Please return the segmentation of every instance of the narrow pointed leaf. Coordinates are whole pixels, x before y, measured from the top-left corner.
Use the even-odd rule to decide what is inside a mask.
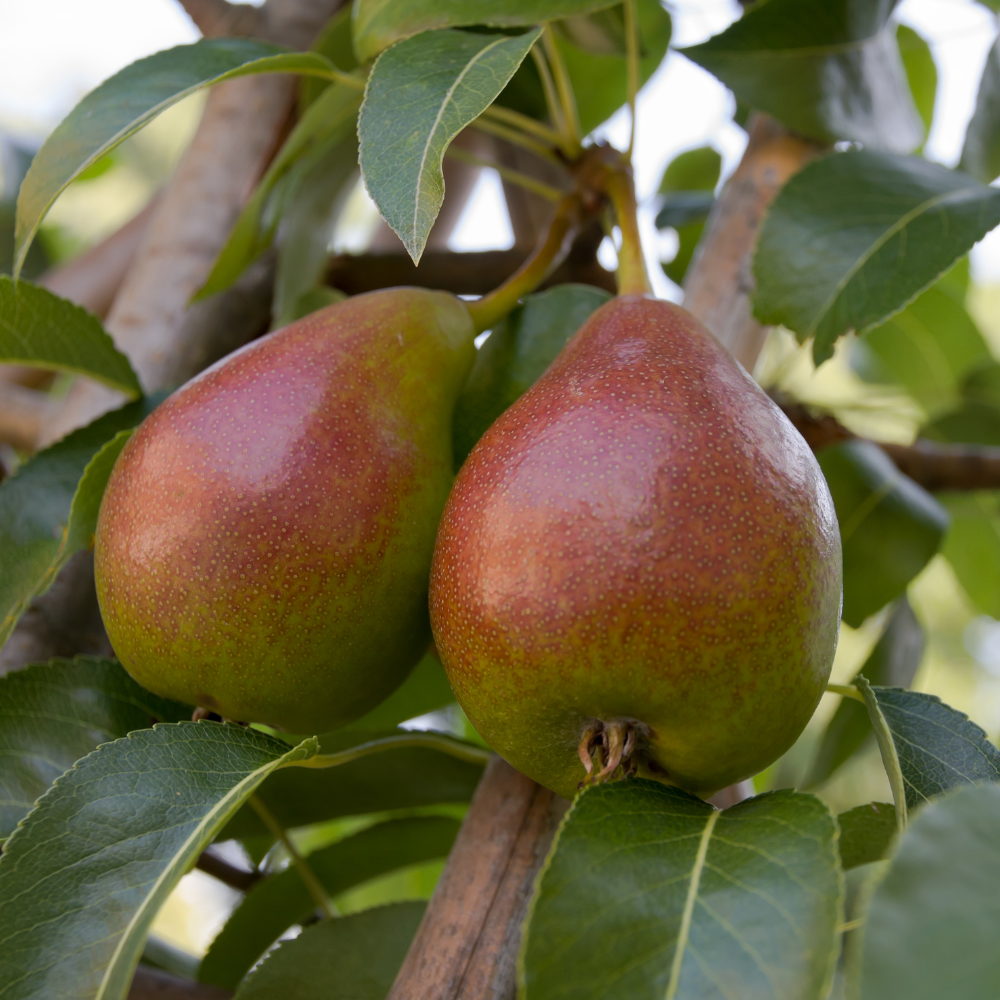
[[[176,722],[191,718],[191,708],[155,696],[138,685],[116,661],[78,656],[75,660],[54,660],[46,664],[35,664],[0,678],[0,839],[7,837],[56,778],[100,744],[122,738],[131,731],[146,728],[157,722]]]
[[[984,183],[991,183],[1000,173],[1000,36],[989,51],[980,82],[974,111],[967,128],[959,167]]]
[[[524,59],[541,30],[535,29],[514,37],[445,30],[426,32],[399,43],[381,55],[370,73],[359,119],[360,163],[367,189],[386,221],[397,232],[414,262],[418,262],[445,195],[441,161],[451,140],[492,103]]]
[[[929,133],[933,121],[938,81],[937,71],[930,45],[916,31],[906,25],[898,24],[896,28],[896,38],[907,79],[915,105],[924,124],[925,133]]]
[[[162,51],[128,65],[87,95],[48,137],[34,159],[20,189],[17,212],[15,276],[40,223],[59,194],[86,169],[167,108],[200,89],[227,79],[262,73],[293,73],[329,76],[331,63],[317,53],[296,53],[257,40],[213,38]]]
[[[897,831],[897,821],[894,806],[890,803],[871,802],[838,815],[840,834],[838,845],[844,870],[885,859]]]
[[[284,765],[305,760],[316,752],[315,739],[294,748],[256,731],[229,724],[189,722],[156,726],[99,748],[58,779],[6,843],[0,863],[0,947],[6,972],[0,990],[2,1000],[121,1000],[125,998],[150,925],[162,903],[221,826],[271,772]]]
[[[755,316],[764,323],[786,325],[804,342],[813,336],[816,362],[829,358],[838,337],[850,331],[864,333],[899,311],[950,267],[1000,221],[1000,192],[966,175],[921,159],[864,150],[829,155],[804,168],[785,185],[773,204],[763,226],[754,259],[756,285]]]
[[[0,276],[0,362],[24,364],[35,367],[65,371],[87,376],[135,398],[142,396],[142,390],[127,358],[118,350],[98,319],[84,309],[40,287],[22,280],[16,286],[8,276]]]
[[[842,892],[834,820],[825,806],[812,796],[787,791],[765,794],[722,812],[678,790],[647,780],[628,780],[583,791],[565,818],[536,890],[522,952],[522,986],[526,1000],[545,1000],[557,996],[585,996],[593,1000],[629,997],[674,1000],[817,1000],[825,996],[832,976]]]

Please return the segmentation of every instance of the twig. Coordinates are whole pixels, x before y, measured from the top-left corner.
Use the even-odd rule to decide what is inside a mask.
[[[198,869],[222,882],[230,887],[239,891],[246,892],[265,876],[256,869],[252,870],[239,867],[230,863],[209,847],[199,857],[195,865]]]
[[[163,971],[140,965],[136,970],[127,1000],[231,1000],[233,994],[227,990],[182,979]]]

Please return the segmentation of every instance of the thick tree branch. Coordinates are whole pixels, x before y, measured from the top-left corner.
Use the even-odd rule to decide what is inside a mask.
[[[58,404],[46,393],[3,379],[0,382],[0,440],[19,450],[32,451],[42,429],[58,410]]]
[[[231,1000],[233,994],[227,990],[181,979],[163,971],[140,965],[137,969],[128,996],[128,1000]]]
[[[248,4],[234,4],[224,0],[177,0],[204,37],[245,37],[254,35],[261,29],[261,14],[259,9]]]

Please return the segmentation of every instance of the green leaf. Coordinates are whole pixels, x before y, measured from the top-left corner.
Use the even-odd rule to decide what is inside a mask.
[[[289,176],[300,162],[307,161],[306,170],[335,150],[346,148],[354,149],[353,140],[357,114],[361,101],[360,93],[346,84],[331,84],[309,107],[292,131],[245,206],[203,286],[194,297],[196,301],[229,288],[250,264],[270,246],[282,212],[282,194],[294,189],[294,183],[289,184]],[[292,182],[302,175],[292,174]]]
[[[0,863],[0,948],[4,957],[3,1000],[26,1000],[43,996],[48,1000],[124,1000],[150,924],[162,903],[226,819],[277,768],[309,758],[317,751],[315,739],[294,748],[256,731],[228,724],[190,722],[156,726],[99,748],[58,779],[5,844]]]
[[[505,0],[501,3],[485,4],[480,0],[406,0],[358,0],[354,3],[353,24],[355,50],[360,62],[366,62],[394,43],[427,30],[482,25],[499,28],[522,27],[584,14],[612,6],[610,0]]]
[[[838,823],[840,830],[839,847],[843,870],[848,870],[862,865],[881,860],[885,857],[897,832],[897,821],[894,806],[889,803],[872,802],[839,814]]]
[[[237,1000],[384,1000],[405,957],[425,909],[424,902],[401,902],[330,920],[325,920],[307,928],[294,940],[284,943],[249,977],[237,994]]]
[[[0,550],[5,554],[0,564],[0,646],[6,641],[31,600],[49,588],[59,570],[74,553],[91,545],[99,504],[115,458],[127,439],[119,435],[135,427],[153,407],[153,401],[146,400],[126,406],[102,417],[40,453],[22,467],[16,475],[0,483]]]
[[[420,661],[400,687],[382,703],[365,716],[345,727],[342,731],[365,732],[390,729],[406,721],[445,707],[455,702],[455,696],[438,658],[428,652]]]
[[[902,775],[907,809],[912,809],[940,793],[958,785],[1000,780],[1000,751],[988,740],[984,731],[964,714],[943,703],[935,696],[898,688],[870,687],[869,712],[880,714],[889,732]],[[862,678],[858,685],[867,696],[866,683]]]
[[[162,51],[128,65],[83,98],[46,140],[35,157],[21,187],[18,199],[15,268],[15,276],[39,225],[58,195],[81,173],[164,110],[198,90],[224,80],[262,73],[294,73],[329,76],[333,68],[326,59],[315,53],[294,53],[268,43],[247,39],[212,38]]]
[[[359,119],[360,163],[367,189],[386,221],[400,237],[414,262],[418,263],[444,197],[442,165],[445,150],[456,135],[488,107],[504,87],[539,36],[541,28],[513,37],[448,30],[430,31],[398,43],[379,57],[369,76]]]
[[[664,195],[679,192],[695,192],[714,191],[720,178],[722,158],[720,153],[711,146],[705,146],[688,150],[679,154],[666,166],[658,188],[659,193]]]
[[[960,160],[960,168],[984,183],[991,183],[1000,173],[1000,38],[998,38],[989,51],[980,82],[973,115],[968,124]]]
[[[458,820],[442,817],[410,817],[381,823],[308,854],[308,865],[331,897],[378,876],[403,867],[447,856],[458,830]],[[296,870],[290,867],[257,883],[233,913],[206,953],[198,973],[199,981],[233,990],[264,952],[291,926],[301,923],[313,913],[317,905]]]
[[[898,843],[891,865],[875,888],[868,905],[861,946],[851,951],[853,988],[849,994],[857,1000],[968,1000],[1000,996],[1000,951],[996,946],[996,929],[1000,924],[1000,838],[1000,788],[993,786],[964,787],[922,809]]]
[[[563,996],[598,998],[655,997],[671,1000],[820,1000],[829,988],[836,954],[836,927],[842,910],[842,878],[837,861],[835,822],[826,807],[813,796],[787,791],[764,794],[721,812],[682,791],[651,781],[634,779],[590,788],[580,794],[565,819],[538,883],[522,948],[521,967],[525,1000]]]
[[[67,371],[87,376],[135,398],[142,396],[142,390],[127,358],[119,352],[98,319],[84,309],[40,287],[23,280],[15,284],[8,276],[0,276],[0,362],[25,364],[41,368]]]
[[[814,355],[818,363],[831,356],[835,340],[850,329],[862,334],[899,311],[951,266],[1000,221],[1000,192],[966,176],[921,159],[863,150],[829,155],[809,165],[789,180],[772,205],[761,232],[754,261],[756,285],[755,314],[762,323],[786,325],[803,342],[814,336]]]
[[[0,678],[0,839],[6,838],[57,777],[100,744],[124,737],[133,730],[145,728],[156,722],[172,722],[190,719],[192,709],[153,695],[138,685],[116,661],[79,657],[73,660],[54,660],[46,664],[35,664]]]
[[[938,80],[936,67],[930,46],[918,33],[908,26],[900,24],[896,26],[896,38],[910,90],[916,107],[924,125],[925,133],[929,133],[933,120]]]
[[[861,440],[851,440],[822,450],[817,457],[831,491],[839,522],[843,549],[844,571],[844,598],[843,621],[856,628],[870,615],[903,593],[907,584],[918,574],[937,551],[948,525],[947,512],[928,492],[900,472],[884,452],[875,444]]]
[[[719,78],[743,103],[772,115],[791,129],[825,142],[854,139],[869,147],[904,153],[916,147],[923,137],[923,128],[913,103],[889,17],[896,2],[859,3],[854,0],[771,0],[754,6],[722,33],[681,52]]]
[[[925,644],[923,631],[904,594],[894,609],[881,636],[859,672],[873,685],[909,687],[921,662]],[[865,706],[854,699],[844,697],[823,734],[805,786],[811,788],[824,782],[862,747],[873,732]]]
[[[964,590],[979,611],[994,618],[1000,618],[1000,497],[994,492],[937,494],[937,498],[949,512],[951,524],[942,547],[942,553],[951,565]]]
[[[487,428],[541,376],[564,346],[595,310],[612,298],[607,292],[588,285],[565,284],[525,298],[524,302],[495,327],[478,351],[474,367],[456,405],[453,427],[456,465],[460,465]]]
[[[359,68],[353,47],[351,24],[352,16],[351,4],[347,4],[331,17],[317,37],[310,49],[327,59],[342,72],[350,72]],[[331,85],[328,81],[314,77],[303,77],[299,84],[298,112],[300,118],[314,101]]]

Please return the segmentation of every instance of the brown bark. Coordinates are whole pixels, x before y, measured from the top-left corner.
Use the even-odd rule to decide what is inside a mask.
[[[486,769],[423,920],[387,1000],[513,1000],[516,992],[516,965],[521,929],[534,883],[568,803],[514,770],[500,758],[494,758]]]
[[[0,378],[0,440],[19,450],[32,452],[43,428],[58,410],[58,404],[46,393],[25,386],[11,379]],[[18,367],[18,371],[8,373],[14,377],[24,374],[29,377],[34,370]]]
[[[211,848],[207,848],[199,857],[195,867],[203,872],[217,879],[230,887],[243,892],[249,891],[252,886],[264,877],[259,871],[239,867],[224,859]]]
[[[261,29],[261,14],[259,9],[247,4],[234,4],[224,0],[179,0],[180,4],[203,36],[234,37],[252,36]]]
[[[144,966],[138,966],[128,996],[128,1000],[230,1000],[234,994],[227,990],[181,979],[163,971]]]

